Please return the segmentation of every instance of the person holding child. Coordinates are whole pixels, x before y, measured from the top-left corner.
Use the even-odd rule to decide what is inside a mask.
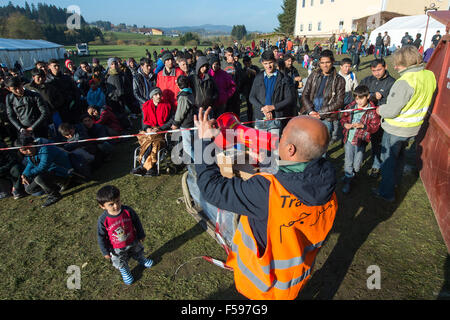
[[[376,113],[375,106],[370,100],[370,92],[368,86],[360,85],[353,92],[356,100],[347,105],[344,110],[374,108],[370,110],[364,110],[352,112],[343,112],[340,121],[343,128],[343,139],[345,155],[345,162],[344,169],[345,173],[344,180],[344,185],[341,191],[345,194],[349,194],[351,187],[351,182],[355,176],[360,170],[363,160],[366,147],[370,140],[371,135],[375,133],[379,128],[381,123],[380,116]]]
[[[104,258],[110,260],[113,266],[119,270],[126,285],[130,285],[135,281],[129,267],[128,262],[131,257],[137,261],[142,266],[146,268],[151,268],[153,264],[153,260],[144,257],[144,248],[142,243],[146,236],[138,215],[132,208],[121,204],[120,191],[117,187],[108,185],[101,188],[97,193],[97,201],[99,205],[104,211],[98,219],[97,230],[98,243]]]

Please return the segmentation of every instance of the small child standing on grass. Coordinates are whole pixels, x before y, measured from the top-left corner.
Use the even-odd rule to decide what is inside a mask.
[[[178,128],[185,129],[194,127],[194,115],[197,111],[195,104],[195,99],[193,95],[193,92],[190,86],[190,82],[187,76],[182,75],[177,78],[176,84],[180,90],[177,96],[177,100],[178,104],[174,119],[174,123],[171,128],[173,130],[180,129]],[[194,132],[186,130],[181,132],[182,138],[182,142],[184,153],[189,157],[185,163],[193,163],[194,157],[193,145],[194,139]]]
[[[370,136],[377,131],[381,123],[381,119],[374,109],[365,111],[345,112],[341,113],[341,124],[343,127],[345,157],[345,161],[344,172],[345,170],[344,185],[342,191],[345,195],[350,192],[351,182],[356,174],[358,173],[362,164],[365,150],[367,145],[370,140]],[[369,87],[361,85],[354,89],[355,100],[343,109],[347,110],[365,108],[375,108],[374,104],[369,101],[370,96]]]
[[[97,201],[104,212],[98,219],[97,232],[100,249],[105,258],[111,260],[113,266],[119,270],[125,284],[130,285],[134,282],[128,263],[130,257],[134,258],[141,265],[146,268],[150,268],[153,264],[153,261],[144,257],[144,249],[142,242],[146,236],[139,218],[135,211],[130,207],[122,205],[120,198],[120,193],[119,189],[113,186],[106,186],[97,191]]]

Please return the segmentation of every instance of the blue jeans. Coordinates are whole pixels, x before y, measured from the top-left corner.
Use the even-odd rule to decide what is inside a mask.
[[[345,154],[345,162],[344,166],[345,176],[349,178],[354,177],[355,173],[359,173],[362,164],[367,143],[362,143],[360,146],[352,145],[348,139],[344,146]]]
[[[382,149],[382,139],[384,131],[381,127],[380,127],[378,131],[376,133],[371,136],[372,156],[373,160],[372,169],[380,169],[382,161],[381,155]]]
[[[193,144],[194,138],[194,131],[192,130],[184,130],[186,131],[181,131],[182,138],[182,142],[184,153],[188,156],[187,160],[191,163],[193,162],[194,156]],[[182,128],[180,129],[184,129],[186,128]]]
[[[333,134],[334,128],[333,121],[323,120],[322,121],[322,122],[327,128],[330,135],[330,138]]]
[[[395,186],[400,185],[403,173],[405,162],[405,150],[410,138],[400,137],[384,132],[382,140],[382,150],[381,157],[382,161],[381,168],[381,181],[378,192],[383,198],[391,199],[395,198]]]
[[[268,131],[279,134],[281,133],[282,125],[281,121],[279,120],[274,120],[270,121],[259,121],[255,122],[255,126],[254,124],[255,129]]]

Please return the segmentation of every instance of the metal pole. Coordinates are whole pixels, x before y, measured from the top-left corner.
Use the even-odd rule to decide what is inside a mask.
[[[430,16],[427,12],[427,16],[428,16],[426,28],[423,42],[423,50],[425,53],[426,47],[425,49],[426,38],[429,24]]]

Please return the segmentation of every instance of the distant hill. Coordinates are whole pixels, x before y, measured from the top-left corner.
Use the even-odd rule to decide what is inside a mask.
[[[157,28],[163,30],[166,34],[177,33],[181,33],[181,34],[189,32],[193,32],[197,33],[201,35],[229,35],[232,30],[232,26],[220,25],[205,24],[198,26],[183,26],[166,28],[162,27]]]

